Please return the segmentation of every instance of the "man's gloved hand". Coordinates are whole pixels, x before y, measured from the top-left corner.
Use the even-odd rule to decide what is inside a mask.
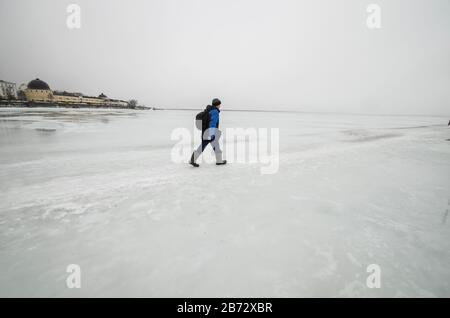
[[[221,136],[221,131],[217,129],[213,128],[210,128],[204,132],[203,135],[203,140],[206,140],[213,141],[220,138]]]

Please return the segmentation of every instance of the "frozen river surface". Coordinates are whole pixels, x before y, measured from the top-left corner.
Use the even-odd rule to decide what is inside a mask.
[[[130,296],[171,297],[277,297],[319,296],[328,297],[415,297],[450,296],[450,131],[446,125],[449,117],[336,115],[330,114],[221,112],[221,127],[239,127],[280,128],[278,173],[262,175],[259,164],[235,163],[221,167],[203,163],[199,169],[171,161],[171,153],[176,141],[170,139],[173,130],[182,127],[192,130],[195,111],[139,111],[28,109],[0,109],[0,296],[65,297]],[[69,289],[66,285],[68,264],[78,264],[81,269],[81,289]],[[368,288],[366,282],[369,264],[379,265],[381,288]]]

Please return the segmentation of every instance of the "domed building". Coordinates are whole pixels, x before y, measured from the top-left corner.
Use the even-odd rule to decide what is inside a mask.
[[[37,79],[30,81],[27,86],[28,89],[41,90],[50,90],[50,89],[49,85],[45,82],[37,78]]]
[[[48,84],[45,82],[37,78],[37,79],[30,81],[27,86],[27,89],[24,90],[25,98],[26,96],[27,101],[32,102],[47,102],[53,99],[53,94]]]
[[[23,92],[27,101],[30,106],[36,106],[40,105],[45,106],[82,107],[118,107],[125,108],[129,107],[128,102],[109,98],[103,93],[97,97],[86,96],[81,93],[74,93],[63,91],[52,91],[47,83],[37,78],[29,82],[26,88]]]

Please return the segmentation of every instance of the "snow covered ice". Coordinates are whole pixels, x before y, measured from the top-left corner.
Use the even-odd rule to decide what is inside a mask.
[[[199,169],[171,162],[170,152],[176,142],[170,139],[172,130],[179,127],[193,128],[194,111],[71,110],[67,109],[0,109],[0,296],[64,297],[131,296],[166,297],[422,297],[450,297],[450,131],[446,125],[449,118],[416,116],[373,116],[305,113],[222,112],[221,127],[276,127],[280,129],[280,170],[272,175],[262,175],[258,164],[235,163],[221,167],[203,163]],[[81,289],[69,289],[66,285],[68,264],[78,264],[81,269]],[[381,268],[381,289],[371,289],[366,286],[367,267],[375,263]]]

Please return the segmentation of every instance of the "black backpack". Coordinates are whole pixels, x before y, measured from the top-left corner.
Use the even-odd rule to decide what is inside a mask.
[[[208,130],[209,122],[209,111],[211,110],[211,106],[207,106],[206,109],[201,112],[197,114],[195,119],[196,128],[202,131],[205,131],[207,128]]]

